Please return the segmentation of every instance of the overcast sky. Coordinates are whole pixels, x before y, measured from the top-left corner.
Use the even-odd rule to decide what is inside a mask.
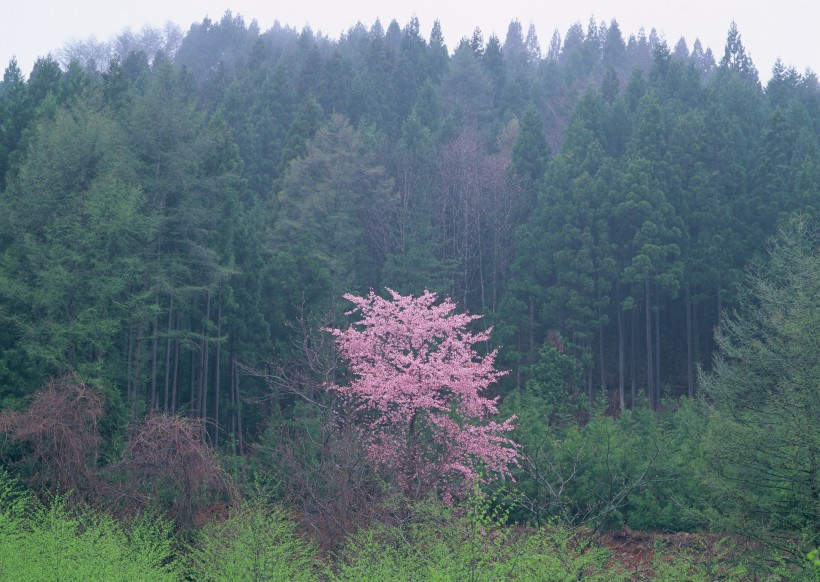
[[[802,72],[808,66],[817,73],[820,66],[820,0],[780,0],[773,2],[749,0],[620,0],[616,2],[601,0],[552,1],[548,0],[474,0],[470,2],[443,0],[327,0],[71,0],[9,0],[0,15],[0,62],[4,68],[14,54],[24,74],[28,75],[36,58],[58,49],[71,40],[83,40],[93,35],[104,41],[129,26],[136,31],[145,25],[162,26],[169,20],[178,24],[184,31],[207,16],[218,20],[228,8],[249,22],[255,18],[264,32],[276,21],[299,29],[308,24],[315,30],[334,38],[358,21],[370,26],[378,16],[385,28],[393,18],[403,27],[413,15],[418,17],[423,35],[427,38],[435,18],[440,20],[448,47],[452,50],[461,36],[470,36],[475,27],[481,27],[485,40],[494,32],[503,42],[509,22],[516,17],[526,30],[530,22],[535,25],[542,48],[546,49],[554,29],[558,29],[562,37],[573,23],[580,21],[585,29],[590,16],[608,23],[615,17],[625,38],[643,26],[648,34],[653,27],[673,46],[681,36],[685,36],[690,51],[696,37],[720,59],[730,21],[737,23],[744,44],[765,82],[777,57]]]

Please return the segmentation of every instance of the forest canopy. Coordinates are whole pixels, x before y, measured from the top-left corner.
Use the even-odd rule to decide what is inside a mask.
[[[615,531],[688,532],[754,541],[752,558],[708,538],[711,562],[680,557],[646,566],[692,579],[817,573],[805,555],[818,547],[820,496],[817,233],[820,202],[820,86],[816,73],[776,61],[764,86],[733,22],[719,51],[682,39],[672,46],[652,31],[622,31],[616,21],[579,23],[545,41],[513,19],[504,37],[476,32],[447,47],[438,21],[425,37],[417,21],[354,25],[337,39],[277,25],[267,31],[228,11],[221,19],[116,38],[109,43],[76,42],[38,60],[27,77],[12,58],[0,83],[0,501],[0,534],[28,548],[55,518],[75,524],[61,531],[81,544],[98,525],[112,552],[132,552],[139,534],[158,552],[135,557],[168,577],[181,576],[248,560],[221,541],[263,532],[271,541],[270,565],[322,578],[315,552],[337,551],[332,576],[358,576],[374,563],[412,579],[414,547],[436,548],[448,573],[512,562],[511,545],[528,550],[516,555],[521,573],[564,567],[596,576],[610,567],[599,536]],[[185,564],[174,562],[173,536],[186,540]],[[494,544],[481,559],[470,544],[489,536]],[[413,305],[418,319],[406,322],[394,304]],[[70,521],[87,509],[90,527]],[[13,564],[0,550],[0,575]]]

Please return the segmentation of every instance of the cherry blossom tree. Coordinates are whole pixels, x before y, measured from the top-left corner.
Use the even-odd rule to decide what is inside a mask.
[[[493,369],[496,350],[482,357],[472,348],[477,343],[487,341],[491,330],[474,332],[469,330],[469,324],[481,316],[453,312],[457,306],[449,297],[438,303],[436,294],[426,291],[418,297],[403,296],[388,288],[391,298],[385,299],[371,291],[367,297],[343,296],[356,306],[347,315],[359,315],[360,319],[346,329],[328,329],[334,336],[340,354],[348,363],[349,384],[330,386],[357,420],[357,426],[368,449],[369,458],[378,468],[392,472],[397,483],[408,495],[417,497],[431,490],[440,491],[446,498],[466,492],[481,470],[485,479],[510,476],[509,466],[517,462],[517,447],[506,435],[513,427],[511,418],[502,423],[491,420],[497,412],[497,400],[482,395],[490,385],[506,372]]]

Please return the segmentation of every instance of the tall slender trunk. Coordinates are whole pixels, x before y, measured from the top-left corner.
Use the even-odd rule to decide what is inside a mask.
[[[244,441],[242,423],[242,404],[240,388],[240,377],[236,360],[235,355],[233,357],[234,381],[236,409],[237,429],[237,437],[239,448],[239,452],[240,456],[244,456]]]
[[[588,409],[591,417],[593,411],[594,397],[593,375],[594,371],[594,367],[592,366],[587,369],[586,375],[587,381],[588,403]]]
[[[205,293],[206,303],[206,309],[205,318],[203,322],[201,344],[202,353],[201,366],[200,389],[200,417],[204,422],[202,435],[204,440],[207,433],[207,404],[209,353],[209,341],[207,337],[207,329],[210,322],[210,307],[211,301],[210,294],[210,290],[206,289]]]
[[[647,385],[646,390],[650,408],[655,410],[654,395],[654,388],[653,381],[654,377],[653,366],[651,312],[651,288],[648,276],[645,283],[645,314],[646,348],[646,367],[647,365],[646,375]]]
[[[636,330],[638,323],[638,316],[636,306],[633,305],[631,312],[630,339],[630,354],[631,362],[630,366],[631,382],[631,403],[630,407],[634,409],[636,405],[637,395],[637,358],[636,335]]]
[[[171,414],[175,414],[177,405],[178,395],[179,364],[180,356],[180,340],[179,335],[181,323],[181,315],[178,311],[176,321],[176,336],[174,339],[174,365],[172,386],[171,395]]]
[[[620,290],[620,285],[616,282],[616,307],[618,331],[618,359],[619,381],[619,409],[622,413],[625,409],[625,372],[624,367],[625,363],[624,344],[623,310],[621,309]]]
[[[236,411],[235,390],[235,354],[233,346],[231,344],[230,355],[230,364],[229,375],[230,379],[229,384],[229,399],[231,407],[229,430],[229,434],[233,436],[232,440],[233,454],[238,455],[236,432]]]
[[[719,334],[721,330],[722,314],[722,287],[720,282],[717,287],[716,293],[717,307],[717,318],[716,329]]]
[[[218,447],[219,441],[219,417],[220,383],[221,335],[221,314],[222,310],[221,297],[221,282],[219,286],[218,299],[217,322],[217,334],[215,371],[214,410],[214,448]]]
[[[534,358],[535,348],[535,305],[533,296],[529,294],[529,339],[528,358],[528,362],[532,362]]]
[[[484,276],[483,253],[481,246],[482,245],[480,233],[480,229],[479,228],[478,247],[478,257],[479,277],[482,313],[486,313],[485,286]]]
[[[606,372],[604,352],[604,343],[603,326],[601,323],[599,317],[598,330],[599,360],[601,388],[603,394],[607,394]]]
[[[158,334],[158,313],[155,313],[152,326],[152,343],[151,366],[151,372],[149,405],[151,412],[157,409],[157,383],[156,379],[157,373]]]
[[[698,311],[698,303],[695,303],[692,307],[692,317],[693,339],[693,368],[695,363],[700,361],[700,356],[701,352],[700,347],[700,330]]]
[[[199,407],[197,395],[196,368],[196,359],[193,347],[190,350],[190,374],[189,378],[190,382],[189,413],[189,418],[196,418],[199,411]],[[189,330],[194,330],[194,313],[195,303],[193,299],[192,300]]]
[[[660,361],[660,307],[661,309],[660,302],[661,296],[659,283],[656,283],[656,293],[655,302],[656,306],[655,321],[655,384],[656,396],[655,400],[656,406],[656,410],[659,410],[661,399],[661,384]]]
[[[171,371],[170,366],[172,335],[173,307],[174,297],[173,288],[170,294],[168,316],[166,329],[167,335],[166,340],[165,363],[164,392],[164,402],[163,411],[167,414],[169,410],[169,400],[170,378]]]
[[[694,397],[693,359],[692,326],[692,312],[690,286],[689,282],[687,280],[686,287],[686,318],[687,350],[687,384],[688,390],[687,394],[690,399]]]
[[[134,380],[132,386],[131,402],[130,403],[132,412],[136,412],[136,403],[138,396],[141,391],[141,375],[142,343],[142,333],[143,321],[141,316],[137,321],[134,359]]]
[[[133,366],[132,362],[133,358],[133,319],[129,323],[127,343],[127,398],[128,402],[131,402],[133,398]]]

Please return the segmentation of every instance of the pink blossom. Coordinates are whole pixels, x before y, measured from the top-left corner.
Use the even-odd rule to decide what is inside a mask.
[[[512,419],[499,423],[491,419],[497,412],[497,400],[482,395],[488,387],[506,372],[494,370],[495,350],[482,357],[472,347],[477,343],[487,341],[491,330],[474,332],[467,329],[478,316],[455,312],[456,304],[447,298],[437,303],[437,294],[426,291],[419,297],[403,296],[388,288],[391,299],[380,298],[372,290],[367,297],[344,295],[355,307],[347,315],[356,315],[360,318],[346,329],[328,329],[335,336],[338,350],[348,364],[349,381],[347,385],[330,385],[330,389],[338,393],[346,407],[359,418],[359,429],[367,446],[370,459],[379,468],[393,471],[397,482],[405,491],[421,493],[435,488],[449,498],[454,493],[465,492],[481,466],[487,479],[510,476],[509,466],[517,462],[518,448],[506,435],[513,429]]]

